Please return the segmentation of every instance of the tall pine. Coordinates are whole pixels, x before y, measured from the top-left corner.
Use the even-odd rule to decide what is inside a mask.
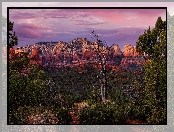
[[[13,31],[13,28],[14,22],[11,22],[9,19],[9,26],[8,24],[9,28],[9,45],[8,43],[9,47],[9,48],[13,48],[12,47],[17,45],[18,43],[18,37],[16,35],[15,31]]]
[[[136,50],[146,58],[148,55],[148,60],[144,66],[145,72],[145,76],[144,80],[145,86],[142,93],[142,102],[147,115],[147,121],[151,124],[155,124],[166,123],[166,105],[167,93],[167,89],[166,82],[167,84],[166,76],[167,78],[166,68],[167,70],[166,61],[166,55],[167,51],[166,44],[166,21],[163,21],[160,16],[158,18],[155,25],[155,27],[151,30],[152,29],[145,30],[144,34],[140,36],[137,42],[136,43]]]

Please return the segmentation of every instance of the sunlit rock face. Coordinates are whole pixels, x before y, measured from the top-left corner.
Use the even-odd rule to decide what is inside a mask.
[[[124,54],[124,56],[121,61],[120,66],[123,67],[127,68],[130,67],[135,68],[141,66],[144,61],[144,59],[140,56],[136,50],[136,49],[135,45],[134,47],[131,45],[127,43],[126,43],[124,47],[123,56]]]
[[[17,59],[22,56],[25,51],[21,48],[14,49],[14,47],[13,47],[9,49],[9,60],[12,62],[16,60]]]
[[[33,48],[31,54],[28,56],[30,60],[30,64],[39,64],[37,65],[42,66],[42,57],[40,57],[40,55],[38,53],[38,49],[37,48]]]
[[[119,46],[115,44],[113,45],[114,55],[115,56],[117,56],[122,55],[122,52]]]
[[[9,54],[9,58],[11,61],[14,57],[15,53],[15,49],[12,47],[11,49],[10,47]]]
[[[138,52],[136,51],[136,47],[134,45],[134,56],[140,56]]]
[[[131,45],[127,43],[126,44],[124,47],[124,51],[122,52],[124,52],[124,56],[139,56],[138,52],[136,51],[136,47],[134,45],[134,47]]]
[[[132,57],[126,56],[128,57],[124,57],[121,61],[120,66],[125,68],[129,68],[129,67],[133,68],[137,68],[137,67],[141,66],[144,61],[144,59],[142,57],[138,56],[130,56]]]
[[[123,54],[120,48],[117,44],[114,44],[112,48],[109,49],[109,53],[110,61],[115,62],[113,63],[117,66],[119,66],[121,61],[123,57]]]
[[[127,43],[126,44],[124,47],[124,51],[122,52],[124,52],[124,56],[134,56],[134,47]]]
[[[53,49],[53,53],[59,54],[64,51],[65,51],[67,46],[66,45],[65,43],[61,41],[62,42],[58,42],[58,43]]]
[[[33,64],[40,63],[40,65],[47,66],[57,66],[67,64],[67,65],[76,63],[77,64],[81,64],[86,63],[90,61],[95,61],[99,60],[98,58],[98,54],[96,53],[98,49],[98,43],[93,41],[93,42],[88,41],[86,38],[77,38],[67,43],[62,41],[56,42],[40,42],[33,45],[28,45],[24,47],[22,47],[17,51],[22,51],[29,52],[30,54],[30,63]],[[108,64],[117,66],[126,67],[135,67],[141,65],[142,61],[142,60],[141,56],[137,53],[136,48],[131,45],[127,43],[126,43],[122,52],[118,44],[113,44],[113,46],[111,47],[105,47],[104,45],[100,45],[99,51],[100,50],[101,54],[105,56]],[[11,51],[12,53],[12,48]]]

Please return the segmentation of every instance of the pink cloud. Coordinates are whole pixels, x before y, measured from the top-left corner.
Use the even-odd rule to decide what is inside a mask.
[[[32,19],[30,18],[34,19],[32,18],[38,18],[38,14],[35,12],[34,12],[30,9],[31,10],[27,9],[10,9],[9,12],[9,18],[12,19]]]
[[[38,25],[31,23],[15,23],[14,27],[14,31],[15,29],[17,36],[18,34],[20,38],[32,38],[30,39],[34,38],[38,38],[43,36],[43,31],[46,30],[50,30],[50,28],[43,25]]]
[[[104,21],[106,22],[103,21],[103,22],[92,20],[87,20],[89,21],[85,20],[70,20],[73,21],[75,25],[97,25],[106,24],[108,22]]]
[[[137,24],[140,25],[154,25],[155,21],[159,15],[165,19],[166,12],[165,10],[149,9],[131,9],[118,9],[114,10],[109,10],[105,12],[105,9],[103,12],[99,11],[91,12],[91,15],[94,15],[101,18],[101,19],[108,20],[110,22],[119,24],[124,25],[136,26]],[[128,16],[133,16],[134,18],[134,20],[130,20],[130,21],[125,18]]]
[[[14,10],[10,16],[10,18],[15,20],[18,19],[29,19],[34,18],[38,19],[40,17],[47,19],[51,18],[54,19],[60,19],[64,18],[73,20],[78,21],[79,21],[79,19],[84,22],[79,23],[80,22],[76,22],[77,25],[96,25],[104,23],[107,21],[111,23],[117,23],[117,25],[127,25],[134,26],[138,24],[141,25],[151,25],[155,23],[155,21],[160,14],[165,20],[165,14],[166,16],[165,10],[157,9],[53,9],[49,10],[39,9],[35,9],[33,10],[24,10],[26,11],[20,10]],[[91,20],[85,22],[84,18],[85,19],[87,19],[87,18]],[[99,19],[101,20],[97,22],[94,20]],[[130,17],[134,16],[133,17],[133,18]]]
[[[75,38],[82,37],[88,37],[88,36],[92,30],[96,30],[97,34],[101,34],[100,36],[111,44],[115,41],[117,43],[123,45],[126,41],[130,42],[134,44],[138,38],[143,32],[145,30],[150,26],[154,26],[158,16],[165,18],[166,13],[165,10],[149,9],[143,9],[145,10],[139,9],[56,9],[52,10],[45,9],[31,10],[10,10],[10,19],[15,22],[14,28],[18,36],[20,41],[24,41],[21,43],[29,43],[31,38],[32,43],[40,41],[70,41]]]

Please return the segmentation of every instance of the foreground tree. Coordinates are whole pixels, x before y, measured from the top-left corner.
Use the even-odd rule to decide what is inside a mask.
[[[11,22],[9,19],[9,42],[8,47],[11,48],[16,45],[18,44],[18,38],[15,33],[15,31],[13,31],[13,28],[14,22]]]
[[[144,110],[149,112],[146,113],[148,118],[147,121],[152,124],[155,124],[166,123],[166,100],[167,96],[166,75],[166,68],[167,70],[166,63],[166,34],[166,21],[162,21],[161,17],[158,17],[155,26],[156,27],[151,30],[150,31],[150,26],[147,31],[145,30],[144,34],[140,36],[137,42],[136,43],[136,49],[140,54],[144,56],[144,57],[147,61],[144,66],[145,72],[145,76],[144,80],[145,86],[142,93],[142,102],[145,109]]]
[[[98,62],[100,66],[101,64],[101,71],[98,77],[99,78],[100,86],[101,97],[103,102],[106,102],[107,101],[108,93],[107,85],[108,83],[108,79],[106,65],[106,61],[109,56],[109,52],[108,54],[107,49],[111,49],[111,48],[113,45],[109,47],[107,46],[106,42],[102,42],[98,37],[98,34],[97,36],[93,30],[92,33],[97,40],[98,41],[94,44],[95,50],[95,52],[97,56],[97,64]]]
[[[9,111],[10,109],[9,114],[14,114],[14,110],[15,112],[21,105],[21,107],[26,106],[37,106],[44,101],[44,92],[45,75],[44,71],[40,70],[38,66],[36,65],[30,65],[28,55],[29,54],[24,52],[16,53],[15,54],[15,49],[12,47],[18,44],[18,38],[13,30],[13,24],[10,20],[9,22],[9,41],[8,45],[9,55],[9,65],[8,69],[9,79],[8,77],[9,84],[9,88],[8,86],[9,92],[8,91],[9,97],[9,103],[8,105],[10,106]],[[10,33],[13,32],[14,32],[14,34]]]

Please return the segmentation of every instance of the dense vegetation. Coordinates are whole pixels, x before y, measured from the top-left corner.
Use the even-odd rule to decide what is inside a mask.
[[[58,120],[58,124],[70,124],[72,120],[71,112],[74,112],[78,119],[80,124],[127,124],[132,123],[127,120],[136,120],[140,123],[142,122],[152,124],[166,123],[166,49],[166,40],[165,36],[166,30],[166,23],[159,18],[158,19],[155,27],[152,31],[149,29],[141,36],[137,42],[137,50],[143,54],[144,52],[150,56],[150,61],[144,65],[143,70],[129,70],[125,72],[111,72],[111,70],[107,70],[106,74],[108,78],[107,87],[107,101],[103,102],[101,98],[100,83],[98,77],[100,70],[93,68],[91,64],[86,64],[83,71],[80,73],[78,67],[66,67],[56,70],[57,69],[41,68],[36,65],[30,65],[27,53],[17,58],[13,62],[9,62],[9,85],[8,90],[9,100],[8,104],[9,112],[9,124],[30,124],[28,117],[43,114],[46,116],[53,114]],[[17,38],[14,33],[14,40],[10,40],[10,47],[14,46],[17,42]],[[27,74],[21,74],[24,67],[30,70]],[[81,107],[75,107],[77,103],[87,104]],[[13,27],[13,23],[9,22],[9,26]],[[46,120],[45,124],[50,122]]]
[[[142,93],[142,104],[144,107],[145,105],[144,110],[148,109],[148,113],[145,113],[149,116],[147,120],[149,123],[158,124],[166,122],[166,118],[167,112],[166,113],[167,99],[166,101],[167,93],[167,55],[166,32],[166,25],[167,27],[166,21],[162,21],[161,17],[158,17],[154,29],[150,30],[150,26],[148,30],[144,32],[144,34],[140,36],[136,46],[137,50],[141,53],[143,53],[147,54],[150,59],[150,61],[144,65],[145,71],[144,82],[145,86]],[[146,94],[149,93],[151,94]]]

